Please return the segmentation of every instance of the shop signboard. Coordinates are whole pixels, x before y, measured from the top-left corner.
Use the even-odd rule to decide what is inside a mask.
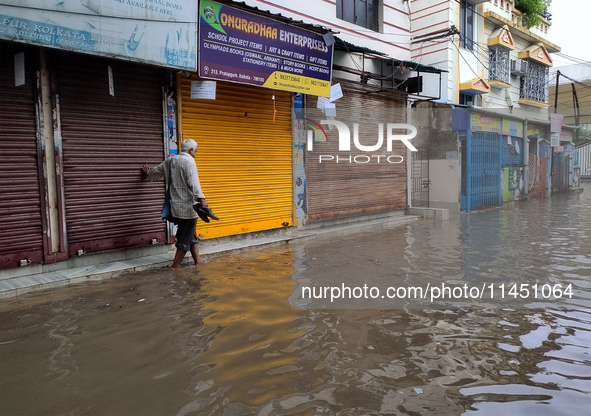
[[[326,97],[330,96],[333,45],[327,46],[322,35],[281,21],[249,12],[238,8],[208,0],[202,0],[199,7],[199,77],[234,82]]]
[[[561,131],[564,118],[564,115],[556,113],[551,113],[550,115],[551,127],[551,133],[558,133],[558,135]]]
[[[502,134],[514,137],[523,137],[523,122],[520,121],[503,118],[502,123]]]
[[[560,133],[560,141],[572,142],[573,136],[573,131],[569,129],[565,129],[563,128]]]
[[[519,183],[520,173],[519,168],[509,168],[508,171],[508,186],[510,190],[518,189],[519,187]]]
[[[65,1],[45,0],[0,0],[0,39],[8,40],[130,60],[176,68],[196,70],[196,58],[197,2],[193,0],[74,0]]]
[[[491,132],[502,133],[502,128],[501,119],[490,115],[478,113],[471,113],[471,122],[470,126],[472,131],[478,131]]]
[[[547,128],[541,125],[539,125],[532,123],[528,123],[527,128],[527,137],[531,139],[532,136],[537,138],[548,139],[549,137],[549,133]]]

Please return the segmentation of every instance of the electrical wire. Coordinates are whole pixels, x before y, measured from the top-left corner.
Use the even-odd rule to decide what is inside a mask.
[[[587,85],[570,77],[565,75],[561,72],[560,71],[560,76],[561,76],[575,83],[580,85],[585,88],[590,88],[591,90],[591,86],[589,85]]]
[[[354,37],[366,40],[368,36],[361,35],[354,32],[340,32],[342,33],[346,33],[347,37],[348,36]],[[400,42],[396,41],[396,43],[391,44],[394,45],[411,45],[418,42],[410,42],[412,41],[406,42]],[[380,40],[386,43],[391,43],[384,40],[382,39]],[[436,40],[432,41],[435,42],[439,42]],[[406,36],[411,36],[409,35],[403,35]],[[373,32],[374,34],[377,32]]]
[[[490,70],[488,66],[483,62],[480,59],[474,52],[473,50],[465,49],[466,50],[471,53],[473,54],[476,59],[484,68],[490,72]],[[460,54],[467,64],[470,66],[470,65],[466,60],[461,53]],[[461,51],[459,49],[455,43],[454,44],[454,45],[459,52]],[[462,38],[462,36],[460,33],[459,37]],[[471,68],[473,72],[475,71]],[[477,76],[480,78],[480,77],[478,74]]]
[[[554,54],[576,62],[579,64],[587,66],[591,66],[591,61],[586,61],[579,58],[574,57],[561,52],[558,52]]]
[[[558,107],[560,107],[567,108],[573,104],[572,99],[567,99],[569,100],[562,101],[558,101]],[[578,96],[578,99],[579,103],[586,100],[591,97],[591,93],[590,95]],[[566,92],[565,92],[561,95],[565,95],[568,93]],[[573,96],[571,95],[569,91],[569,96]],[[585,108],[589,108],[584,106],[583,106]]]
[[[478,79],[484,82],[484,81],[480,75],[475,71],[467,60],[463,55],[458,47],[455,42],[452,42],[453,46],[455,47],[458,52],[460,56],[468,66],[473,73],[475,74]],[[491,87],[490,91],[497,96],[502,99],[505,100],[506,98],[493,89]],[[480,61],[476,55],[472,52],[472,53],[476,58],[479,63],[487,70],[490,72],[490,70],[485,64]]]
[[[559,91],[558,90],[558,94],[561,95],[571,95],[572,91],[572,89],[567,89],[569,90]],[[591,93],[589,93],[587,94],[577,94],[580,101],[586,98],[587,98],[591,97]],[[568,100],[566,101],[561,101],[558,103],[568,103],[566,102],[571,101],[573,100]],[[589,92],[587,91],[585,91],[585,93]]]
[[[585,94],[578,94],[579,101],[580,100],[585,99],[591,97],[591,93],[588,93],[588,91],[585,91]],[[569,96],[572,91],[572,89],[568,89],[570,90],[560,91],[559,90],[559,94],[561,94],[566,95],[568,92]],[[563,103],[565,102],[564,100]]]
[[[470,51],[474,55],[477,60],[484,68],[490,72],[490,68],[485,65],[474,52],[475,51]],[[478,42],[473,42],[473,44],[477,45],[483,52],[488,52],[486,51],[484,45]],[[460,54],[460,55],[466,62],[472,71],[480,78],[474,71],[470,66],[470,65],[465,59],[461,53]],[[556,78],[557,74],[556,74],[548,82],[549,86]],[[492,90],[491,91],[500,97],[503,98],[500,94],[496,93],[496,91]],[[580,84],[586,88],[591,88],[591,86],[586,85],[584,84]],[[568,79],[572,79],[566,76],[565,76],[561,73],[564,77]],[[457,48],[455,44],[453,45]],[[460,36],[462,36],[461,33]],[[577,82],[579,81],[574,81]]]
[[[578,63],[583,64],[589,66],[591,66],[591,61],[585,61],[563,53],[559,52],[558,52],[554,54],[556,54],[578,62]],[[495,25],[499,24],[497,22],[491,19],[486,17],[477,11],[473,9],[473,13],[483,18],[485,20]],[[453,0],[457,3],[461,5],[461,0]],[[473,43],[477,44],[477,41]]]

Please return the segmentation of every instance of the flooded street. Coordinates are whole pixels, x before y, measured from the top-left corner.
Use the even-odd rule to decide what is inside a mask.
[[[585,191],[453,217],[444,223],[420,220],[393,228],[319,238],[213,259],[196,269],[189,266],[176,273],[161,269],[0,302],[0,415],[378,415],[585,415],[591,405],[591,183],[584,181]],[[351,298],[302,297],[306,286],[337,295],[333,288],[351,288]],[[443,287],[460,288],[453,299],[444,297]],[[409,288],[425,290],[426,297],[411,299]],[[353,288],[366,286],[376,290],[365,297]]]

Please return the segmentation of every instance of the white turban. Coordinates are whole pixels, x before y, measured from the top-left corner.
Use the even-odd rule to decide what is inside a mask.
[[[185,139],[187,140],[183,140],[181,144],[181,152],[187,152],[192,149],[196,150],[197,146],[197,143],[192,139]]]

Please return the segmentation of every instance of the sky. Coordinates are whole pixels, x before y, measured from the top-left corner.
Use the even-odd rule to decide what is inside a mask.
[[[561,47],[561,53],[586,61],[591,61],[591,45],[589,33],[591,26],[590,18],[591,16],[591,0],[553,0],[548,10],[552,15],[552,25],[548,33],[549,39],[551,42]],[[564,57],[556,54],[552,54],[554,66],[561,66],[574,63]]]

